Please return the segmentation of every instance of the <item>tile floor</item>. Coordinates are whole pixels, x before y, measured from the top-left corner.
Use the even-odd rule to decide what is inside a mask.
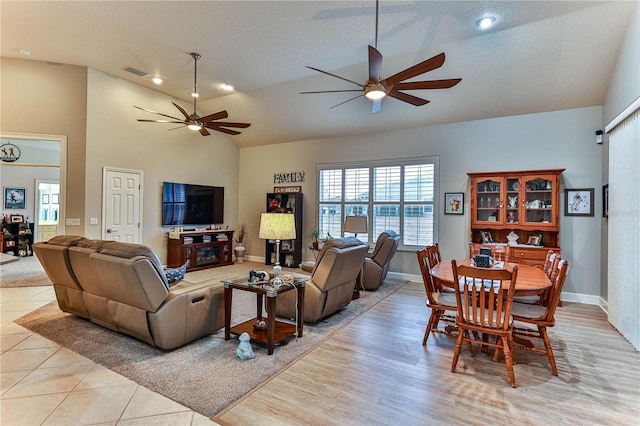
[[[17,325],[12,321],[56,299],[52,287],[38,287],[0,288],[0,425],[216,425],[209,419],[122,376]]]

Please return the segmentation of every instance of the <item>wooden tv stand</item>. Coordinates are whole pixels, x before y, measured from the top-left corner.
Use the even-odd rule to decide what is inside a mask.
[[[185,264],[187,265],[187,271],[193,271],[210,268],[229,265],[233,264],[232,253],[232,240],[234,231],[210,230],[204,231],[188,231],[177,233],[172,232],[168,234],[168,242],[167,267],[179,267]]]

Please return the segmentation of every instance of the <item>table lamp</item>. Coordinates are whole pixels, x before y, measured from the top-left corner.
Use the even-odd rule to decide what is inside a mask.
[[[275,276],[271,281],[272,287],[279,288],[284,282],[280,277],[282,270],[280,263],[280,240],[290,240],[296,238],[295,219],[294,214],[280,213],[261,213],[259,232],[259,239],[275,240],[276,244],[276,260],[273,269]]]
[[[344,226],[344,232],[354,233],[356,238],[358,233],[367,233],[368,231],[367,220],[367,216],[346,216]]]

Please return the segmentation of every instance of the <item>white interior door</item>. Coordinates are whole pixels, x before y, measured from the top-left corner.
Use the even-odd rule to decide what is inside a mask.
[[[103,173],[103,239],[108,240],[136,243],[140,243],[142,226],[141,222],[142,212],[141,196],[142,192],[142,171],[104,168]]]

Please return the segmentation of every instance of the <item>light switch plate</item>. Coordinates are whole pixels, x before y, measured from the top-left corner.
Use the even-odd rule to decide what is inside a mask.
[[[90,218],[90,220],[89,224],[92,225],[97,225],[98,223],[98,219],[96,218]]]
[[[67,218],[65,222],[66,225],[71,226],[80,226],[81,222],[80,218]]]

